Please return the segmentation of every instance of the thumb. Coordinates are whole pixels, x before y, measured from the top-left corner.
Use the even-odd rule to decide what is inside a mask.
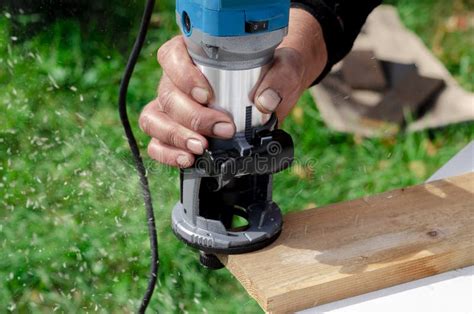
[[[254,102],[258,110],[267,114],[277,112],[279,117],[282,112],[284,117],[297,102],[303,90],[303,86],[304,68],[301,64],[301,58],[298,57],[299,53],[295,50],[290,48],[281,48],[276,51],[274,62],[272,66],[265,75],[262,80],[256,91]]]

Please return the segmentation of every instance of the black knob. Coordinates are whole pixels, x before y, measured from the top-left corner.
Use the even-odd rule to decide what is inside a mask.
[[[201,265],[208,269],[215,270],[221,269],[225,267],[215,255],[206,253],[201,251],[200,252],[200,261]]]

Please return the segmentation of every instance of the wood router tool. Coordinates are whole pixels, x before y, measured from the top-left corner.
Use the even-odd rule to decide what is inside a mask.
[[[290,0],[177,0],[177,19],[192,59],[208,80],[214,92],[214,100],[210,107],[227,113],[233,117],[237,132],[233,139],[227,140],[209,139],[209,147],[192,168],[181,170],[181,198],[172,211],[172,224],[175,234],[187,244],[200,250],[201,263],[212,270],[224,267],[214,254],[237,254],[258,250],[273,242],[281,232],[282,218],[280,209],[272,200],[272,175],[289,167],[293,161],[293,143],[291,137],[283,131],[277,129],[278,122],[275,115],[266,115],[259,112],[253,104],[255,88],[273,61],[275,50],[287,33],[289,20]],[[155,1],[147,0],[139,32],[130,56],[121,82],[119,96],[119,113],[140,180],[146,211],[151,250],[151,267],[148,285],[138,312],[145,313],[156,285],[159,268],[158,244],[152,200],[146,170],[128,118],[126,103],[127,92],[134,69],[145,40]],[[236,228],[232,227],[235,216],[245,219],[249,224]]]
[[[227,113],[232,116],[236,127],[236,135],[230,140],[209,139],[209,147],[202,156],[198,157],[193,168],[181,170],[181,199],[172,211],[172,226],[176,235],[187,244],[200,250],[200,262],[207,267],[215,270],[223,266],[214,254],[239,254],[261,249],[275,240],[281,232],[282,218],[280,209],[272,200],[272,175],[290,166],[293,160],[293,143],[290,135],[278,129],[276,116],[263,114],[257,110],[253,103],[255,87],[273,61],[275,50],[288,32],[290,0],[219,0],[177,0],[177,20],[183,34],[190,56],[209,82],[214,91],[214,99],[210,107]],[[244,218],[249,224],[233,229],[232,222],[236,216]]]

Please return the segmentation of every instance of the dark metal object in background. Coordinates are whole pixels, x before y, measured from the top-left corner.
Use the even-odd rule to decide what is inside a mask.
[[[330,74],[320,83],[331,93],[331,97],[336,107],[349,107],[358,113],[360,117],[367,120],[387,122],[402,126],[406,123],[406,118],[418,118],[422,116],[431,108],[439,94],[445,86],[445,82],[439,79],[431,78],[420,75],[417,66],[413,64],[405,64],[376,59],[373,51],[355,50],[349,54],[343,62],[341,69]],[[360,91],[372,93],[380,98],[376,104],[368,104],[354,95]]]

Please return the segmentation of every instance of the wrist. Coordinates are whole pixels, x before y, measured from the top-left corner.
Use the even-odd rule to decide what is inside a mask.
[[[290,48],[296,51],[301,59],[302,69],[301,83],[303,88],[311,86],[314,81],[323,71],[328,61],[327,51],[321,27],[318,21],[310,13],[303,9],[297,8],[292,8],[290,12],[290,21],[288,34],[280,45],[280,48]]]

